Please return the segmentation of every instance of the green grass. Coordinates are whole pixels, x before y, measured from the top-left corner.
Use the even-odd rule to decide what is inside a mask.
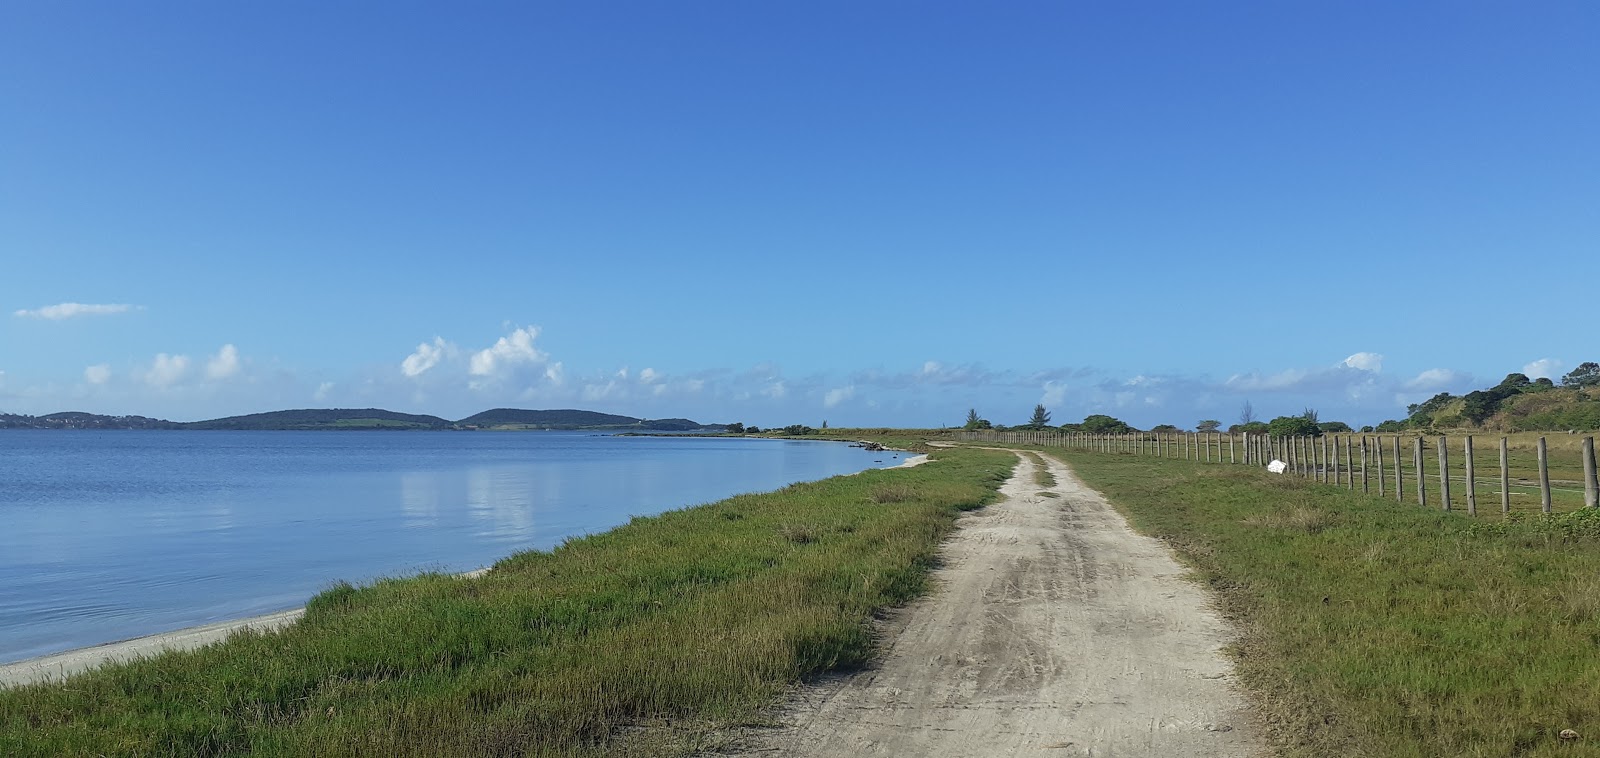
[[[1557,513],[1573,511],[1584,507],[1582,445],[1583,436],[1563,433],[1473,433],[1478,517],[1488,519],[1501,519],[1498,445],[1501,436],[1508,437],[1508,463],[1512,513],[1538,513],[1541,509],[1540,487],[1537,478],[1537,438],[1547,439],[1548,469],[1552,485],[1552,510]],[[1447,431],[1448,473],[1451,480],[1450,502],[1453,509],[1467,509],[1467,494],[1464,443],[1466,432]],[[1393,445],[1395,434],[1369,435],[1368,489],[1377,494],[1379,469],[1372,441],[1381,437],[1383,449],[1382,484],[1388,497],[1394,498],[1394,464]],[[1423,466],[1429,507],[1443,506],[1437,455],[1438,435],[1423,436]],[[1415,503],[1418,475],[1412,458],[1416,434],[1401,435],[1401,468],[1406,502]],[[1328,435],[1330,457],[1336,436],[1341,450],[1337,463],[1341,484],[1348,479],[1343,446],[1353,440],[1354,489],[1361,489],[1360,435]],[[1214,441],[1210,447],[1212,461],[1228,462],[1227,438],[1223,435],[1220,450]],[[1313,440],[1315,460],[1322,461],[1321,440]],[[1181,443],[1170,451],[1175,460],[1185,459]],[[1235,454],[1242,462],[1244,451],[1241,440],[1235,439]],[[984,443],[1012,447],[1031,447],[1004,443]],[[1147,441],[1147,453],[1155,448]]]
[[[606,533],[572,541],[553,551],[514,554],[477,580],[430,574],[360,587],[339,586],[312,599],[303,621],[278,634],[241,634],[220,645],[102,669],[61,683],[0,691],[0,755],[570,755],[683,754],[715,743],[720,730],[754,721],[797,679],[828,669],[860,665],[873,652],[872,616],[921,592],[936,549],[961,511],[988,502],[1015,460],[1005,452],[949,451],[934,464],[900,471],[872,471],[643,518]]]
[[[1244,467],[1057,450],[1091,486],[1106,494],[1139,530],[1166,540],[1218,594],[1225,612],[1243,633],[1234,651],[1241,681],[1253,693],[1274,739],[1289,756],[1600,756],[1600,519],[1596,511],[1498,521],[1477,520]],[[1565,743],[1558,734],[1572,728],[1581,739]]]
[[[1036,485],[1042,489],[1047,491],[1056,486],[1057,482],[1053,474],[1048,468],[1044,459],[1041,455],[1037,454],[1032,455],[1035,464],[1034,475]]]

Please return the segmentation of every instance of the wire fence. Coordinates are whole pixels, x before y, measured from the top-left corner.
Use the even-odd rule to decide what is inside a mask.
[[[956,431],[957,440],[1067,448],[1113,454],[1141,455],[1213,464],[1264,466],[1280,461],[1283,473],[1402,501],[1412,498],[1422,507],[1436,502],[1444,511],[1463,507],[1469,515],[1479,515],[1479,492],[1497,499],[1500,514],[1533,509],[1533,497],[1543,514],[1578,507],[1600,507],[1600,483],[1597,479],[1594,438],[1564,436],[1554,454],[1546,436],[1519,435],[1499,436],[1497,450],[1485,462],[1498,468],[1486,476],[1481,471],[1476,436],[1339,434],[1296,436],[1213,432],[1094,434],[1042,430]]]

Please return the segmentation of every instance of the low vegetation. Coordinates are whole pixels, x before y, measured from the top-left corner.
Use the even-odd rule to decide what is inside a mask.
[[[518,553],[475,580],[434,575],[333,588],[313,599],[302,622],[280,633],[240,635],[221,645],[102,669],[66,682],[0,691],[0,755],[536,755],[569,756],[686,753],[715,744],[719,730],[756,719],[794,680],[823,670],[861,665],[873,650],[872,616],[921,592],[936,549],[961,511],[987,503],[1015,460],[1007,453],[959,449],[940,453],[937,464],[896,471],[870,471],[635,520],[613,531],[568,542],[554,551]]]
[[[1496,386],[1470,392],[1462,396],[1440,393],[1426,401],[1408,406],[1408,417],[1402,420],[1388,420],[1377,426],[1378,431],[1389,431],[1473,428],[1508,432],[1542,430],[1600,430],[1600,364],[1586,362],[1564,376],[1559,386],[1548,379],[1531,380],[1523,373],[1511,373]]]
[[[1287,756],[1600,756],[1600,715],[1593,706],[1600,683],[1600,514],[1592,510],[1493,521],[1477,520],[1242,466],[1210,465],[1125,455],[1052,450],[1068,458],[1086,482],[1107,495],[1141,531],[1161,537],[1200,572],[1243,633],[1233,651],[1242,681],[1254,694],[1271,733]]]

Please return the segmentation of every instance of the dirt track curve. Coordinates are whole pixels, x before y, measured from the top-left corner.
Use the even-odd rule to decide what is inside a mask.
[[[737,753],[754,756],[1159,756],[1163,758],[1266,755],[1260,735],[1232,681],[1230,663],[1219,651],[1231,634],[1204,594],[1160,542],[1134,533],[1121,516],[1059,461],[1044,457],[1057,485],[1045,492],[1035,483],[1034,457],[1023,455],[999,502],[962,517],[958,531],[945,548],[934,592],[909,608],[888,628],[887,650],[879,663],[857,674],[803,689],[782,715],[783,726],[752,736]]]

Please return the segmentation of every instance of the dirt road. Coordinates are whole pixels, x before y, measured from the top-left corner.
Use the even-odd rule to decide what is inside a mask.
[[[1219,651],[1231,634],[1198,586],[1184,578],[1186,572],[1157,540],[1135,534],[1113,509],[1058,461],[1045,458],[1057,484],[1045,492],[1035,482],[1033,456],[1024,455],[997,504],[964,516],[936,574],[937,589],[890,624],[890,643],[881,663],[863,672],[803,690],[783,715],[784,727],[754,736],[742,754],[768,756],[1159,756],[1163,758],[1266,755],[1260,736],[1231,682],[1230,664]]]

